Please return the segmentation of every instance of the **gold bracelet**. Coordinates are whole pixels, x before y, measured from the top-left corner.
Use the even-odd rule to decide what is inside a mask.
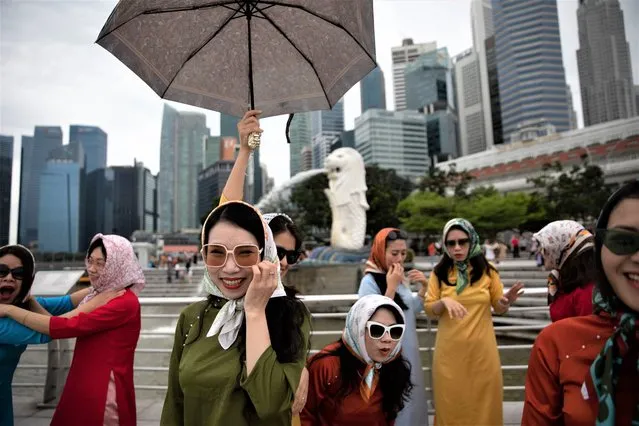
[[[26,326],[26,320],[28,316],[31,312],[27,311],[27,312],[24,316],[22,322],[22,324]]]

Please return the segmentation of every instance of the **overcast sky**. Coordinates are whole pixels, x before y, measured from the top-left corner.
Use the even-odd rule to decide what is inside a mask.
[[[35,124],[61,126],[67,143],[70,124],[97,125],[108,133],[108,165],[132,165],[134,158],[145,163],[154,173],[158,171],[161,122],[163,100],[125,66],[93,42],[117,1],[74,0],[0,0],[0,134],[15,136],[14,152],[18,152],[21,135],[32,135]],[[390,48],[401,44],[403,38],[412,37],[416,43],[436,40],[439,47],[447,47],[452,56],[472,47],[470,0],[375,0],[375,21],[377,60],[385,74],[388,109],[393,107]],[[576,55],[578,44],[576,12],[578,0],[557,0],[564,62],[567,82],[571,86],[580,126],[582,122]],[[277,184],[289,178],[288,147],[284,138],[285,116],[263,120],[264,135],[262,139],[261,158]],[[635,82],[639,82],[639,30],[630,23],[630,16],[639,17],[639,0],[622,0],[628,40],[633,54],[633,71]],[[347,93],[345,100],[346,129],[351,128],[360,111],[359,86]],[[219,114],[201,109],[206,114],[208,126],[214,134],[219,134]],[[186,105],[171,103],[180,110],[198,110]],[[17,196],[13,200],[15,212]]]

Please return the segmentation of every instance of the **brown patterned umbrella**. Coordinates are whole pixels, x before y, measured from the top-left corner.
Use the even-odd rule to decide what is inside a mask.
[[[99,35],[97,43],[110,52],[134,72],[162,98],[197,106],[241,117],[248,108],[263,110],[263,117],[306,111],[329,109],[354,85],[376,66],[372,0],[225,0],[120,0]]]

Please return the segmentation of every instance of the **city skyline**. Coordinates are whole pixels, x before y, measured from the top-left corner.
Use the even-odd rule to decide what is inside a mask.
[[[162,109],[165,102],[181,111],[199,111],[205,113],[207,126],[213,135],[219,134],[219,114],[162,100],[122,64],[92,42],[117,1],[104,2],[51,4],[35,2],[12,2],[0,4],[1,47],[3,60],[1,64],[3,93],[0,106],[0,134],[14,136],[14,154],[18,150],[22,136],[31,136],[36,125],[62,126],[64,143],[69,140],[69,125],[78,123],[99,127],[109,135],[108,165],[131,164],[134,157],[142,161],[155,174],[159,169],[159,152]],[[400,45],[403,38],[413,38],[415,43],[437,42],[438,47],[447,47],[452,57],[472,46],[472,33],[470,13],[471,0],[456,0],[454,8],[449,2],[427,1],[375,0],[377,60],[386,76],[391,76],[391,47]],[[573,98],[581,124],[582,120],[576,53],[579,46],[577,26],[577,0],[558,0],[562,50],[567,82],[572,88]],[[288,162],[288,149],[284,136],[285,116],[265,120],[261,159],[272,172],[277,184],[288,178],[288,168],[281,161]],[[628,21],[639,12],[639,4],[630,0],[621,0],[626,22],[626,35],[631,51],[638,51],[639,33]],[[351,129],[360,110],[360,94],[357,86],[345,96],[345,129]],[[632,58],[635,85],[639,80],[639,67],[636,55]],[[393,94],[392,79],[386,78],[386,94]],[[388,109],[394,109],[394,98],[388,95]],[[14,164],[14,174],[19,164],[17,160]],[[16,207],[15,195],[11,203]]]

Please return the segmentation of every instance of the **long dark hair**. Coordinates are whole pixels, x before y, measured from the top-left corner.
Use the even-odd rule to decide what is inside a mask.
[[[282,233],[287,232],[291,233],[295,240],[295,250],[299,252],[301,250],[303,242],[303,237],[301,232],[294,222],[285,216],[280,215],[275,217],[269,222],[269,226],[272,232],[274,237]]]
[[[590,247],[574,256],[570,256],[564,263],[559,272],[559,283],[558,290],[563,293],[570,293],[577,288],[582,287],[595,281],[597,273],[595,263],[595,252],[594,247]],[[579,249],[575,248],[576,252]]]
[[[410,363],[401,355],[390,362],[383,364],[380,370],[378,386],[382,392],[382,409],[388,421],[394,420],[407,402],[413,387],[410,378]],[[340,372],[338,380],[333,389],[337,389],[333,395],[327,396],[338,412],[345,397],[354,392],[358,392],[362,380],[360,373],[365,366],[359,359],[355,357],[341,339],[336,342],[337,346],[329,351],[322,351],[311,359],[309,366],[321,359],[328,357],[338,357],[340,362]],[[397,323],[404,323],[402,317],[392,305],[381,305],[375,312],[383,308],[387,309],[393,313]]]
[[[295,297],[296,292],[292,289],[286,289],[287,296],[271,298],[268,303],[265,310],[271,343],[279,362],[284,363],[294,362],[305,356],[303,349],[305,345],[305,337],[302,332],[302,326],[306,318],[310,318],[310,314],[303,303]],[[262,220],[252,208],[240,203],[230,203],[219,208],[209,217],[204,226],[204,236],[203,244],[208,243],[208,235],[213,226],[220,222],[226,222],[237,226],[251,233],[257,239],[260,249],[264,249],[264,230]],[[203,319],[203,312],[215,302],[216,296],[209,296],[207,302],[203,306],[199,316],[199,330],[201,331]],[[245,319],[239,335],[240,351],[245,358]]]
[[[480,280],[483,275],[486,274],[490,275],[494,272],[497,273],[497,271],[488,261],[482,253],[468,260],[472,269],[470,277],[470,285]],[[455,262],[448,254],[444,252],[440,260],[433,270],[439,281],[444,283],[447,285],[452,285],[448,280],[448,274],[451,268],[454,267]],[[452,226],[450,230],[456,229],[461,231],[468,235],[468,233],[462,228],[458,226]],[[473,248],[470,246],[469,250]]]
[[[23,246],[19,245],[8,245],[0,248],[0,257],[4,257],[6,255],[12,255],[20,259],[24,272],[24,276],[19,293],[18,294],[13,301],[12,304],[23,309],[29,309],[29,301],[23,302],[24,299],[29,293],[33,284],[35,276],[35,260],[30,250]]]
[[[604,271],[601,256],[601,252],[603,245],[603,234],[599,231],[607,229],[610,216],[615,207],[625,199],[639,199],[639,180],[634,180],[627,183],[614,193],[607,201],[602,209],[596,225],[595,244],[595,253],[596,275],[597,287],[603,298],[609,302],[611,309],[629,312],[633,310],[627,306],[615,293]]]

